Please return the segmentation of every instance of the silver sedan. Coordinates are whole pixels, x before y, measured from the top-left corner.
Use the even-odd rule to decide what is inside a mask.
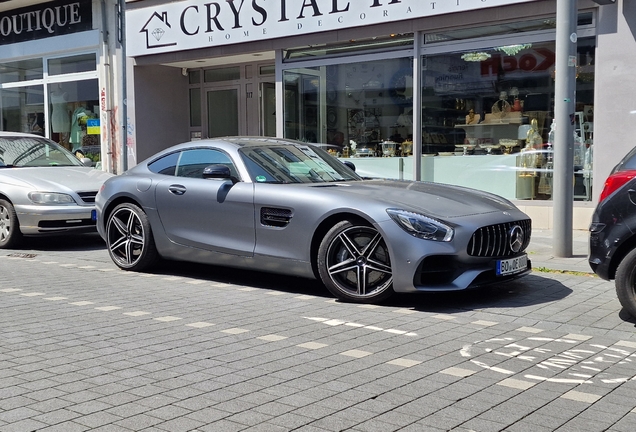
[[[86,166],[71,153],[51,140],[37,135],[7,132],[0,132],[0,248],[11,248],[17,246],[23,236],[30,236],[76,232],[95,231],[95,195],[105,180],[113,175]]]
[[[442,291],[465,289],[507,280],[527,274],[532,267],[525,251],[530,241],[531,220],[510,202],[496,195],[454,186],[421,182],[360,178],[353,170],[318,147],[294,141],[268,138],[230,137],[185,143],[161,151],[123,174],[107,180],[97,196],[98,231],[105,240],[112,260],[122,269],[140,271],[149,269],[161,258],[235,267],[319,279],[331,293],[342,300],[368,303],[382,301],[394,292]]]

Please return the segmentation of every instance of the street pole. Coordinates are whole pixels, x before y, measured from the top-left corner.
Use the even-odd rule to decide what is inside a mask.
[[[413,118],[412,122],[413,128],[413,180],[417,181],[421,180],[422,141],[421,107],[421,72],[422,68],[421,61],[421,48],[422,32],[414,31],[413,60]]]
[[[574,164],[574,134],[575,96],[576,66],[577,62],[576,50],[577,44],[577,0],[557,0],[556,21],[556,58],[555,97],[554,105],[556,129],[554,146],[553,197],[553,245],[555,257],[572,257],[572,251]]]
[[[125,172],[128,168],[128,121],[127,98],[127,88],[126,37],[126,22],[125,17],[126,9],[125,0],[118,0],[119,22],[119,39],[121,50],[121,62],[122,76],[121,80],[122,84],[121,108],[122,120],[122,141],[121,145],[122,159],[122,172]]]

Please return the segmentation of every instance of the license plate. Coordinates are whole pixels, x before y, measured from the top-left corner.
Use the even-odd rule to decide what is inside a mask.
[[[513,274],[525,271],[527,267],[527,255],[523,255],[518,257],[504,260],[497,261],[496,272],[497,276],[501,276]]]

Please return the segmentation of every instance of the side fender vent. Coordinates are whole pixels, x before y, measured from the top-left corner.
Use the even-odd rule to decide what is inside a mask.
[[[288,225],[292,217],[292,211],[288,209],[275,208],[267,207],[262,207],[260,213],[260,218],[261,224],[267,226],[280,227],[284,227]]]

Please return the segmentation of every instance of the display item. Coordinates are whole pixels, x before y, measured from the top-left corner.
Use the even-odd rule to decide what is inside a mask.
[[[51,125],[53,133],[66,133],[70,132],[71,124],[67,102],[68,102],[68,94],[58,89],[52,92],[50,95],[52,111],[51,112]]]
[[[480,114],[476,114],[473,109],[470,109],[467,116],[466,117],[466,123],[467,125],[472,124],[477,124],[480,122],[480,118],[481,118]]]
[[[84,133],[82,126],[86,124],[86,118],[90,117],[90,116],[85,107],[79,107],[72,113],[72,123],[71,132],[70,136],[69,141],[72,145],[72,151],[74,151],[81,147],[82,138]]]

